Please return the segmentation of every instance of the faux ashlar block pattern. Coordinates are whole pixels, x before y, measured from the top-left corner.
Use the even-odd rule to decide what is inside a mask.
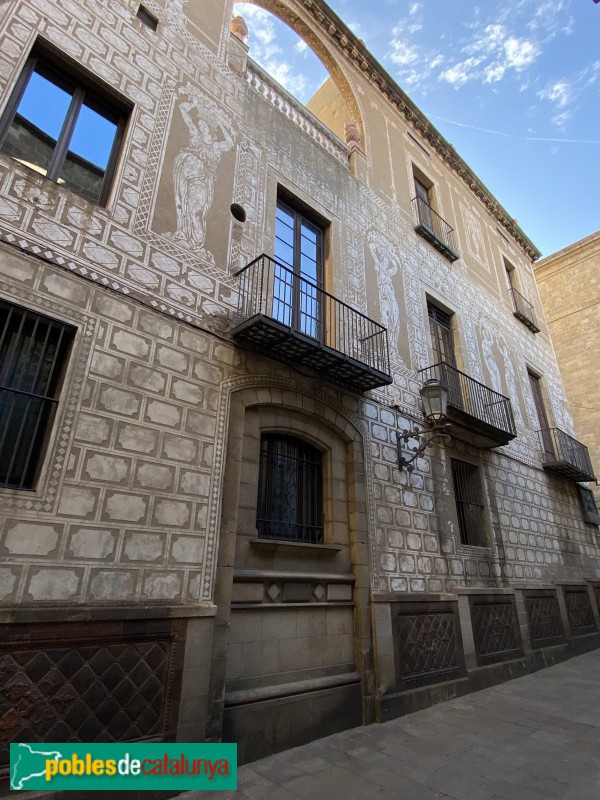
[[[3,286],[17,291],[23,277],[28,283],[32,302],[77,323],[77,315],[85,311],[88,328],[95,331],[94,345],[86,358],[75,345],[63,394],[66,398],[80,385],[84,399],[72,417],[68,451],[49,450],[46,479],[32,499],[38,503],[47,498],[47,512],[38,518],[19,517],[22,493],[10,491],[3,499],[5,512],[0,530],[0,554],[10,558],[15,567],[2,573],[4,598],[27,604],[34,603],[196,602],[199,596],[198,574],[206,563],[208,508],[218,501],[211,488],[218,389],[211,377],[223,378],[223,368],[210,363],[212,340],[127,301],[104,296],[104,291],[75,276],[60,272],[58,281],[51,280],[56,268],[40,266],[34,283],[25,257],[19,271],[10,267],[16,261],[0,252],[0,277],[9,272],[13,280]],[[61,488],[47,494],[54,470]],[[16,577],[21,566],[26,576],[19,582]],[[208,359],[199,361],[198,352]]]

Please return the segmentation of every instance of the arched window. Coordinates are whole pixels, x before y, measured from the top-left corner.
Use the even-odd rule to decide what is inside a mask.
[[[261,436],[257,513],[257,526],[259,537],[264,538],[318,544],[323,542],[323,486],[322,453],[303,440],[290,436],[274,433],[268,433]]]

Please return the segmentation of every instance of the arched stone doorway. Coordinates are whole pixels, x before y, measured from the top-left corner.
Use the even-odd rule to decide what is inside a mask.
[[[216,596],[218,608],[213,651],[215,655],[211,687],[212,718],[210,727],[213,737],[238,743],[241,764],[351,726],[373,721],[373,657],[369,601],[370,590],[363,431],[349,416],[307,395],[272,385],[241,388],[231,391]],[[299,541],[293,536],[265,535],[257,527],[257,499],[263,464],[264,439],[306,442],[314,451],[322,454],[322,477],[323,531],[320,540]],[[280,463],[277,490],[284,492]]]

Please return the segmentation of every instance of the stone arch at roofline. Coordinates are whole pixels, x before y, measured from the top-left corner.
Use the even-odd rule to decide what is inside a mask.
[[[365,150],[365,132],[362,113],[356,96],[347,78],[335,57],[316,32],[283,0],[233,0],[233,11],[238,2],[247,2],[262,8],[275,16],[292,29],[309,46],[325,67],[339,92],[348,110],[349,118],[346,122],[357,126],[361,137],[360,149]]]

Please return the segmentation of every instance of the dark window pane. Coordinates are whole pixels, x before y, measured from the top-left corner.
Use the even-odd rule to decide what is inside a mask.
[[[69,144],[69,151],[78,157],[103,170],[107,168],[117,130],[117,121],[94,109],[87,103],[83,103],[78,116],[74,131]]]
[[[94,203],[102,202],[106,199],[107,173],[113,169],[115,144],[120,137],[123,121],[123,111],[113,100],[102,97],[92,82],[74,80],[67,69],[63,70],[56,65],[54,57],[32,55],[26,70],[32,70],[23,91],[20,83],[15,91],[23,93],[20,99],[9,102],[7,116],[0,124],[3,135],[0,148],[6,154]]]
[[[63,182],[66,186],[92,202],[98,202],[102,189],[104,177],[117,132],[117,123],[84,103],[80,110],[70,143],[69,148],[59,182]]]
[[[261,440],[261,446],[257,508],[257,527],[260,537],[320,544],[323,540],[322,481],[322,454],[303,440],[283,435],[265,434]]]
[[[55,410],[56,399],[67,353],[73,330],[50,319],[4,303],[0,303],[0,487],[32,488]]]
[[[453,484],[461,543],[465,545],[482,546],[486,545],[484,530],[484,508],[482,491],[478,467],[469,463],[452,459],[451,464]]]
[[[34,71],[29,81],[18,108],[18,113],[53,141],[57,141],[60,133],[72,99],[72,92],[66,90],[38,72]]]
[[[281,201],[278,201],[276,213],[275,244],[275,259],[289,268],[289,272],[284,277],[282,269],[275,279],[275,301],[273,317],[312,338],[322,339],[324,335],[321,313],[321,303],[315,286],[322,286],[323,258],[323,229],[308,219],[299,211],[291,208]],[[281,288],[284,282],[286,291]]]
[[[33,72],[20,102],[14,119],[2,146],[2,151],[44,175],[46,174],[72,99],[73,95],[37,72]]]
[[[277,234],[275,244],[275,259],[281,263],[287,266],[291,269],[293,269],[294,250],[293,246],[282,240],[281,240]]]
[[[158,22],[157,18],[143,6],[141,4],[137,12],[136,16],[147,26],[152,30],[157,30]]]

